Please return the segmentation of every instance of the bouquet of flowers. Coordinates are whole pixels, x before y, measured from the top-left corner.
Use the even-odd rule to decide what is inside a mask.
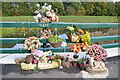
[[[38,38],[36,37],[28,37],[30,38],[26,39],[23,46],[26,48],[24,49],[30,50],[31,50],[31,51],[39,48],[40,46],[40,42]]]
[[[54,21],[57,22],[59,21],[59,17],[55,14],[59,11],[58,10],[56,7],[53,11],[52,5],[48,5],[46,2],[42,7],[43,8],[40,8],[40,4],[35,5],[39,8],[34,12],[34,18],[36,22],[46,23],[50,23]]]
[[[34,58],[34,62],[35,64],[44,56],[43,51],[35,49],[34,52],[33,54],[32,52],[32,54]]]
[[[45,39],[47,39],[51,37],[52,36],[54,35],[51,33],[51,29],[44,29],[42,32],[42,37],[40,38]]]
[[[86,51],[88,47],[87,41],[86,43],[81,43],[73,44],[69,47],[71,47],[71,51],[75,52],[76,53],[81,53],[81,51]]]
[[[80,40],[82,35],[84,35],[84,31],[83,30],[78,28],[79,27],[75,25],[72,27],[68,26],[66,29],[66,33],[68,37],[68,39],[72,42],[79,42],[79,40]]]
[[[106,59],[108,54],[107,53],[105,49],[101,46],[99,45],[93,44],[89,50],[88,51],[88,55],[89,53],[90,57],[94,57],[94,59],[98,61],[103,60],[105,60]]]

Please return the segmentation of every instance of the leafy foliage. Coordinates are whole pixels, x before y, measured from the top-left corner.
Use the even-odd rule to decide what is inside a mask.
[[[63,39],[59,37],[56,35],[51,37],[47,40],[51,43],[63,42]]]
[[[58,13],[56,14],[61,15],[77,15],[81,16],[79,15],[96,16],[115,16],[120,13],[119,9],[118,11],[119,7],[119,2],[114,3],[112,2],[46,2],[51,5],[52,5],[53,9],[57,8],[58,9]],[[36,4],[39,3],[41,8],[44,4],[44,2],[2,2],[2,15],[5,16],[32,16],[35,10],[37,9]]]

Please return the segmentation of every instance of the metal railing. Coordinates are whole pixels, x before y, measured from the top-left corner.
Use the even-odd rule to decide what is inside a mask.
[[[21,27],[29,27],[27,28],[35,27],[39,27],[44,28],[42,27],[57,28],[64,28],[68,26],[71,26],[76,25],[80,28],[85,28],[83,29],[88,28],[119,28],[118,24],[120,23],[43,23],[27,22],[1,22],[2,26],[0,27],[9,27],[7,28],[14,27],[16,28]],[[107,36],[95,37],[91,37],[91,42],[96,42],[107,41],[120,40],[120,35],[115,35],[113,36]],[[24,43],[24,42],[26,38],[0,38],[0,40],[2,43],[3,44],[9,44]],[[0,48],[0,51],[3,53],[29,53],[30,51],[24,49],[18,48]],[[38,48],[44,50],[49,50],[49,49],[53,51],[54,52],[63,52],[64,50],[64,48],[62,47],[58,47],[60,48]],[[107,48],[120,47],[120,43],[114,43],[110,44],[104,44],[100,46],[103,46],[105,48]],[[48,43],[48,40],[42,39],[40,39],[40,42],[43,43]],[[66,52],[70,52],[70,47],[66,47]],[[66,41],[67,43],[71,43],[67,38]]]

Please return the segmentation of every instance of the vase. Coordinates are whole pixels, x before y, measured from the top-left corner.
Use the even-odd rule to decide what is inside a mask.
[[[61,43],[63,42],[58,42],[56,43],[50,43],[52,47],[56,48],[61,46]]]
[[[80,38],[80,36],[74,35],[67,35],[68,39],[72,42],[79,42]]]

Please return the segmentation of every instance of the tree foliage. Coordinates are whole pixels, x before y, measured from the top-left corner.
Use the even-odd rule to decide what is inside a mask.
[[[116,15],[120,14],[120,11],[118,9],[119,2],[115,3],[111,2],[46,2],[51,5],[52,5],[53,10],[54,9],[57,8],[58,10],[57,16],[58,15],[77,15],[82,16],[80,15],[87,16],[118,16]],[[2,15],[5,16],[32,16],[35,10],[37,9],[36,4],[39,3],[41,8],[43,6],[45,2],[2,2]]]

